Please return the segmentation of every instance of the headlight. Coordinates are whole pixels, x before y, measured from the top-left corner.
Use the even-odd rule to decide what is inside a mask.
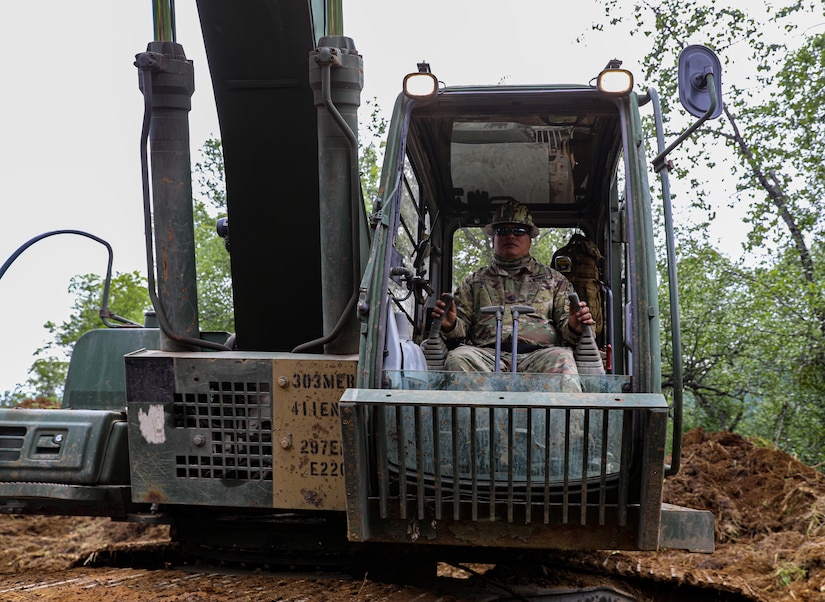
[[[622,96],[627,94],[632,90],[634,81],[632,73],[628,70],[615,68],[607,68],[598,75],[597,84],[598,89],[603,93],[611,95]]]
[[[418,98],[424,98],[435,95],[438,89],[438,79],[430,71],[429,63],[423,62],[418,64],[418,72],[407,74],[403,81],[403,87],[405,94],[411,97]]]

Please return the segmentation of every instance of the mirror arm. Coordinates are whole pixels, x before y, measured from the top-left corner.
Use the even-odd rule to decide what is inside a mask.
[[[705,76],[706,84],[709,89],[710,99],[710,105],[708,109],[702,116],[663,151],[653,159],[652,165],[655,172],[659,174],[665,167],[665,157],[714,114],[719,101],[713,79],[714,77],[712,73],[707,73]]]

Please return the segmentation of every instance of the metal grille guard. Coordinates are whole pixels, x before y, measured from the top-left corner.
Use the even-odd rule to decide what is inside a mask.
[[[667,404],[660,394],[509,392],[347,389],[340,402],[350,540],[359,541],[422,541],[448,544],[493,545],[505,538],[507,547],[535,547],[656,549],[658,536],[667,413]],[[633,434],[642,432],[648,434],[642,442]]]

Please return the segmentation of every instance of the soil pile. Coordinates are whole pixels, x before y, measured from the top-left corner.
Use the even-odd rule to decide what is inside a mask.
[[[627,554],[645,571],[682,578],[687,582],[726,583],[759,601],[825,601],[825,476],[782,451],[756,443],[733,433],[707,433],[697,428],[684,435],[682,468],[679,474],[666,480],[664,494],[666,502],[697,509],[709,510],[714,514],[717,549],[711,556],[664,550],[656,553]]]
[[[169,541],[169,526],[114,522],[107,518],[83,517],[1,515],[0,520],[0,573],[23,573],[29,571],[41,571],[45,572],[69,568],[92,553],[111,545],[126,542]]]
[[[758,445],[738,435],[726,433],[707,434],[699,428],[687,433],[684,438],[683,468],[678,475],[666,481],[664,494],[666,501],[688,507],[712,511],[715,518],[717,543],[732,543],[755,540],[781,532],[793,533],[813,538],[825,535],[825,475],[776,449]]]

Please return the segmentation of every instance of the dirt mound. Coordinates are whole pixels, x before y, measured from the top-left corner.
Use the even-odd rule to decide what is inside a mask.
[[[654,572],[680,572],[692,578],[708,575],[715,580],[727,577],[746,584],[742,589],[756,600],[779,601],[825,601],[825,476],[784,452],[729,432],[709,433],[696,429],[684,434],[682,468],[678,475],[665,481],[664,501],[684,506],[712,511],[715,518],[717,550],[713,555],[698,555],[672,551],[635,555]]]
[[[2,515],[0,519],[0,573],[14,573],[29,570],[48,571],[68,568],[80,559],[111,544],[127,541],[147,541],[168,540],[169,534],[168,526],[115,522],[105,518]]]
[[[40,398],[33,399],[29,398],[21,402],[15,406],[16,408],[27,409],[56,409],[60,407],[60,403],[52,399],[40,397]]]
[[[683,440],[682,469],[678,475],[666,480],[664,493],[665,501],[683,506],[712,511],[716,522],[716,538],[718,543],[734,542],[778,532],[792,532],[811,537],[825,535],[825,475],[802,463],[782,451],[759,445],[741,436],[727,432],[708,434],[699,428],[687,433]]]

